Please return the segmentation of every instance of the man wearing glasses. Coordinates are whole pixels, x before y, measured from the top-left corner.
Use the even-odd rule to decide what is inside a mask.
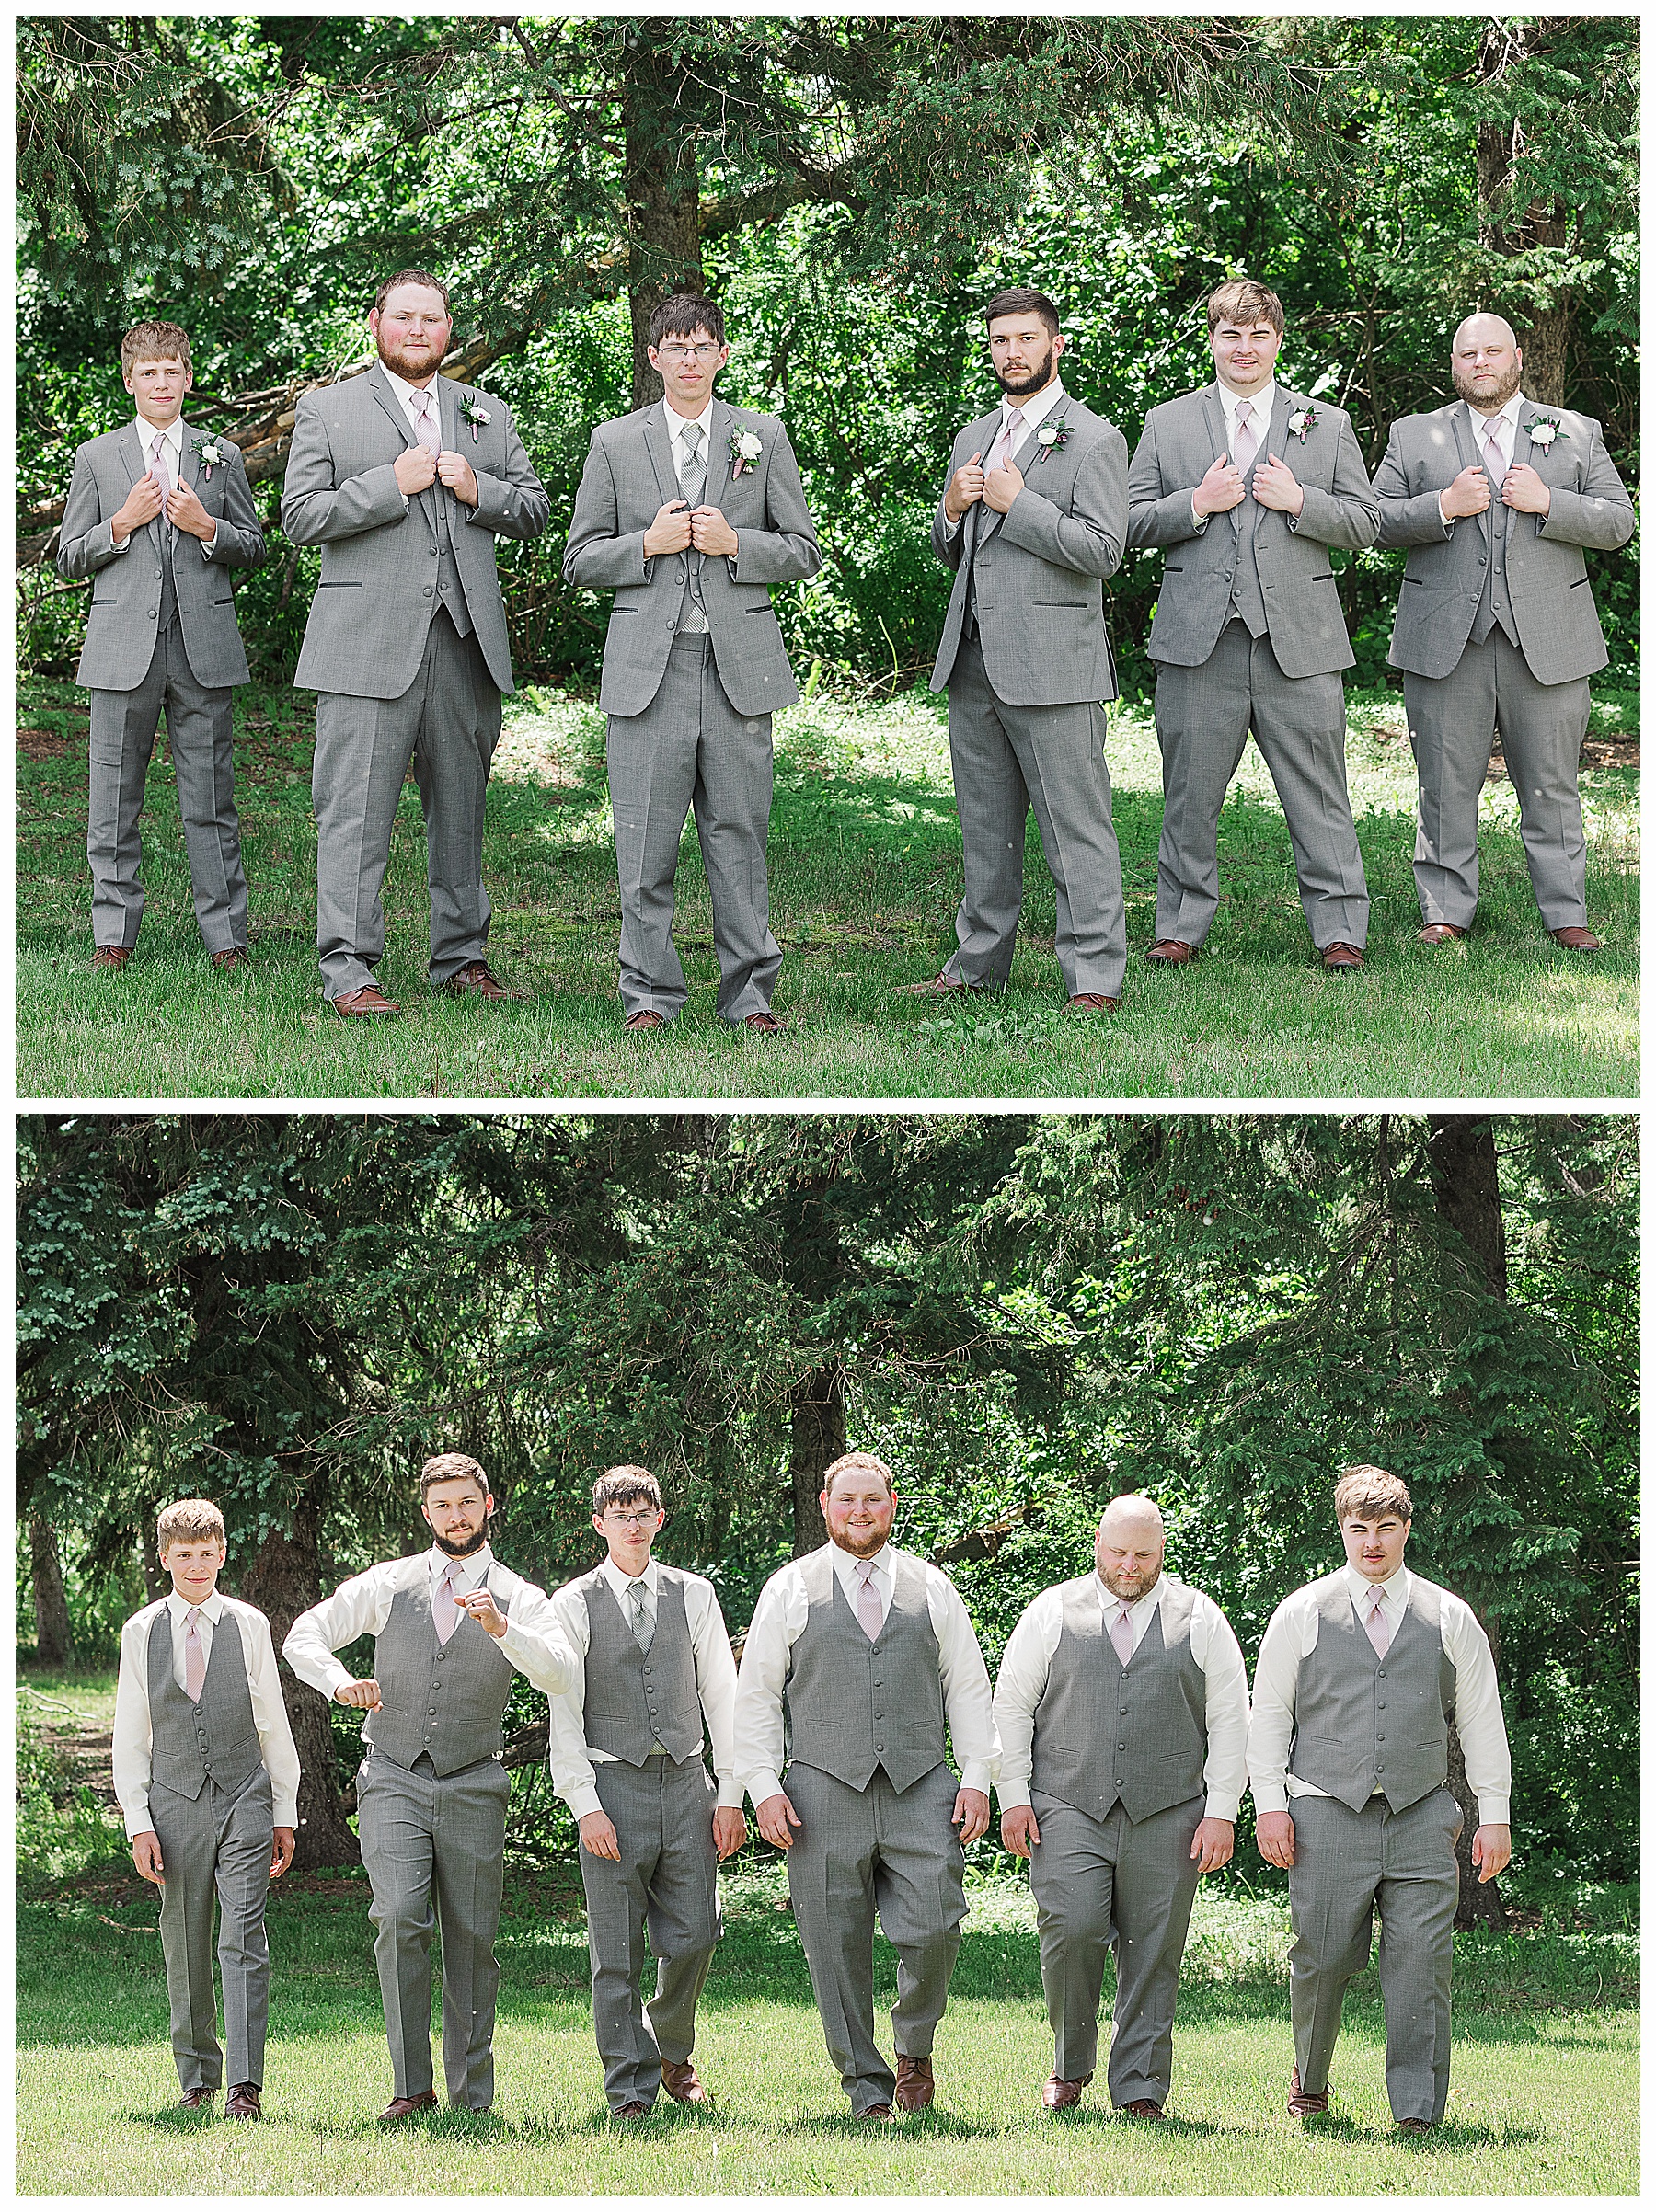
[[[688,993],[672,935],[674,877],[683,828],[693,806],[709,889],[720,978],[716,1011],[727,1022],[763,1034],[781,1027],[770,1006],[782,954],[769,926],[766,845],[772,795],[772,712],[798,699],[768,587],[811,577],[822,559],[788,435],[776,417],[733,407],[714,396],[714,381],[729,357],[722,310],[702,296],[677,295],[658,306],[650,322],[648,360],[664,381],[663,401],[596,428],[584,468],[562,567],[571,587],[615,590],[601,682],[621,899],[619,986],[627,1029],[659,1029],[675,1019]]]
[[[732,1739],[737,1673],[718,1597],[707,1578],[654,1562],[650,1549],[665,1518],[657,1480],[640,1466],[610,1468],[594,1484],[592,1526],[607,1546],[603,1563],[557,1593],[553,1610],[575,1660],[570,1686],[552,1702],[550,1750],[554,1785],[578,1823],[588,1912],[594,2025],[611,2115],[625,2124],[644,2120],[663,2087],[675,2102],[698,2105],[706,2099],[692,2059],[696,2007],[721,1932],[716,1867],[747,1840]],[[646,1928],[658,1971],[654,1998],[642,2000]],[[704,1722],[712,1748],[717,1787],[704,1762]]]

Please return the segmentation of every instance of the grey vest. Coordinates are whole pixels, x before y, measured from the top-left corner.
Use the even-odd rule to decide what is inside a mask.
[[[437,605],[446,611],[461,636],[469,635],[473,627],[453,548],[449,521],[451,496],[440,481],[420,496],[434,528],[438,548]]]
[[[1196,1593],[1169,1584],[1130,1663],[1123,1668],[1106,1628],[1097,1576],[1089,1575],[1064,1587],[1062,1630],[1034,1719],[1032,1788],[1102,1820],[1119,1800],[1133,1824],[1202,1794],[1207,1744],[1205,1672],[1193,1658],[1189,1639]]]
[[[460,1618],[446,1645],[438,1645],[427,1579],[423,1575],[415,1587],[397,1590],[385,1625],[374,1641],[374,1674],[381,1688],[382,1706],[369,1716],[363,1734],[374,1749],[409,1770],[424,1752],[439,1775],[447,1775],[501,1752],[501,1723],[513,1670],[497,1639],[468,1615]],[[498,1610],[507,1612],[507,1602],[492,1581],[493,1568],[487,1582]]]
[[[1268,455],[1269,422],[1262,427],[1256,421],[1253,426],[1260,439],[1248,478],[1250,496],[1229,512],[1229,518],[1236,534],[1236,565],[1233,572],[1229,616],[1240,615],[1254,638],[1265,635],[1269,625],[1258,570],[1255,535],[1262,512],[1251,497],[1252,469]]]
[[[1498,625],[1512,645],[1519,644],[1507,582],[1506,560],[1512,513],[1501,501],[1501,483],[1490,477],[1491,503],[1484,519],[1489,522],[1489,557],[1485,568],[1478,607],[1470,634],[1472,643],[1483,644]],[[1481,437],[1477,441],[1479,461],[1483,463],[1483,442]],[[1472,526],[1478,526],[1475,517]]]
[[[255,1723],[239,1625],[226,1608],[213,1633],[200,1703],[192,1703],[173,1672],[173,1641],[169,1609],[164,1604],[152,1624],[147,1651],[147,1677],[152,1733],[151,1772],[154,1781],[189,1799],[198,1799],[208,1781],[225,1790],[236,1790],[262,1766],[262,1754]]]
[[[924,1572],[914,1560],[897,1558],[893,1599],[879,1638],[870,1643],[839,1582],[827,1551],[802,1564],[809,1610],[806,1627],[792,1648],[784,1697],[793,1760],[822,1770],[856,1789],[864,1789],[880,1767],[900,1794],[943,1761],[947,1754],[937,1642],[931,1622]]]
[[[586,1744],[632,1766],[641,1766],[658,1747],[677,1762],[699,1752],[703,1739],[701,1710],[682,1576],[661,1567],[656,1602],[656,1629],[648,1656],[639,1649],[624,1605],[600,1570],[592,1570],[581,1586],[590,1622],[582,1728]]]
[[[1358,1811],[1380,1790],[1395,1813],[1406,1809],[1443,1785],[1446,1778],[1448,1728],[1455,1708],[1455,1672],[1443,1645],[1440,1595],[1414,1578],[1406,1616],[1383,1660],[1377,1656],[1340,1576],[1318,1600],[1319,1624],[1317,1645],[1300,1664],[1288,1771]]]

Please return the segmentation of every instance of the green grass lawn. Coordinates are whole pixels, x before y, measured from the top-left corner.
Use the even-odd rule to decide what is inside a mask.
[[[1038,2097],[1051,2061],[1029,1889],[1006,1878],[979,1882],[936,2056],[939,2096],[932,2115],[885,2131],[854,2124],[826,2057],[778,1867],[761,1864],[725,1882],[727,1932],[701,2008],[696,2059],[715,2103],[701,2114],[662,2104],[645,2127],[622,2133],[607,2123],[592,2031],[584,1926],[565,1888],[535,1891],[509,1876],[493,2116],[440,2115],[392,2135],[374,2126],[390,2086],[362,1878],[283,1883],[268,1915],[274,1959],[265,2124],[254,2129],[178,2111],[154,1902],[140,1883],[112,1872],[21,1903],[17,1951],[17,2189],[21,2194],[907,2195],[1630,2195],[1638,2189],[1637,1970],[1629,1892],[1608,1924],[1460,1939],[1454,2074],[1447,2125],[1420,2143],[1396,2133],[1384,2094],[1382,2018],[1372,1968],[1349,1998],[1329,2120],[1303,2128],[1282,2108],[1291,2059],[1282,1904],[1219,1893],[1200,1901],[1186,1960],[1168,2126],[1113,2122],[1100,2081],[1074,2116],[1043,2115]],[[882,2012],[894,1994],[894,1958],[882,1942],[877,1961]]]
[[[1112,716],[1110,750],[1133,957],[1119,1016],[1077,1024],[1061,1011],[1052,886],[1031,826],[1025,926],[1008,992],[962,1008],[895,994],[897,985],[935,973],[950,946],[961,865],[940,705],[921,694],[861,708],[817,695],[778,717],[778,770],[771,842],[773,922],[787,956],[776,1002],[790,1028],[768,1042],[718,1023],[707,884],[690,830],[681,861],[678,941],[693,989],[685,1016],[665,1036],[624,1035],[615,987],[618,902],[603,766],[603,718],[592,706],[531,690],[511,708],[491,789],[484,873],[497,911],[490,957],[519,998],[500,1009],[452,1003],[426,987],[424,842],[411,783],[398,815],[387,882],[388,948],[378,979],[406,1010],[398,1023],[342,1023],[323,1003],[314,962],[315,842],[308,802],[313,700],[292,691],[238,693],[236,766],[255,956],[250,973],[215,978],[195,934],[171,772],[156,762],[144,824],[148,908],[136,961],[124,974],[91,973],[86,831],[86,694],[38,682],[22,686],[18,762],[17,1087],[26,1097],[1633,1097],[1638,1092],[1636,697],[1610,693],[1596,702],[1586,771],[1590,915],[1608,949],[1592,961],[1560,953],[1543,934],[1527,883],[1510,783],[1485,787],[1479,925],[1466,946],[1432,954],[1413,945],[1412,764],[1396,694],[1353,701],[1350,774],[1374,908],[1368,970],[1353,982],[1325,977],[1309,953],[1286,831],[1261,761],[1251,748],[1225,809],[1221,839],[1222,902],[1206,957],[1187,972],[1156,973],[1138,957],[1152,937],[1161,784],[1153,728],[1143,713]]]

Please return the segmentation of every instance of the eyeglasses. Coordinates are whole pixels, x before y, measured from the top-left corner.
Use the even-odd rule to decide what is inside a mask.
[[[661,346],[658,350],[661,358],[677,363],[693,357],[699,361],[707,361],[723,350],[710,341],[693,345],[669,344]]]
[[[655,1509],[628,1513],[606,1512],[602,1518],[606,1524],[620,1527],[641,1528],[653,1522],[656,1518]]]

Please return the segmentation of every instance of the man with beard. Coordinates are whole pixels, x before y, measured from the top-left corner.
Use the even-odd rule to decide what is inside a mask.
[[[1582,548],[1616,549],[1633,534],[1635,512],[1594,419],[1565,408],[1544,408],[1520,393],[1523,356],[1509,323],[1481,312],[1463,321],[1452,340],[1451,368],[1457,401],[1395,422],[1375,481],[1382,544],[1409,548],[1388,659],[1404,671],[1404,697],[1420,785],[1415,873],[1425,946],[1453,943],[1468,934],[1478,898],[1477,812],[1497,727],[1518,801],[1530,878],[1545,926],[1565,950],[1595,953],[1602,943],[1587,925],[1584,836],[1578,783],[1580,752],[1590,717],[1589,677],[1605,666],[1609,656],[1588,584]]]
[[[1213,1601],[1162,1571],[1166,1540],[1160,1510],[1149,1497],[1131,1494],[1111,1500],[1096,1531],[1095,1571],[1044,1591],[1025,1610],[1006,1648],[996,1691],[1003,1843],[1031,1862],[1043,1983],[1054,2039],[1054,2067],[1042,2093],[1047,2110],[1075,2106],[1094,2071],[1106,1950],[1114,1949],[1117,1986],[1108,2080],[1112,2105],[1136,2118],[1159,2122],[1170,2090],[1173,2028],[1179,1967],[1199,1877],[1228,1862],[1247,1771],[1248,1709],[1243,1655],[1227,1621]]]
[[[905,988],[921,993],[1006,988],[1022,899],[1027,815],[1033,805],[1056,895],[1056,950],[1070,1012],[1086,1016],[1115,1011],[1126,967],[1125,915],[1105,751],[1105,703],[1118,696],[1101,590],[1122,559],[1127,532],[1126,443],[1119,431],[1066,392],[1058,367],[1065,346],[1054,304],[1040,292],[1020,288],[991,299],[985,310],[990,357],[1003,396],[999,408],[959,433],[931,537],[935,553],[956,574],[931,685],[948,693],[950,757],[963,844],[963,896],[954,923],[958,946],[937,977]]]
[[[1303,911],[1324,969],[1348,975],[1363,968],[1370,905],[1346,781],[1343,670],[1354,664],[1328,549],[1363,549],[1375,537],[1377,511],[1353,429],[1341,409],[1294,392],[1274,377],[1285,321],[1278,296],[1249,278],[1220,285],[1206,303],[1215,382],[1151,409],[1131,465],[1131,545],[1166,548],[1167,559],[1146,649],[1157,670],[1154,710],[1163,762],[1165,808],[1158,854],[1156,937],[1145,957],[1158,968],[1187,965],[1203,944],[1218,906],[1217,834],[1222,805],[1251,731],[1274,784],[1291,837]]]
[[[327,998],[342,1016],[385,1018],[399,1012],[371,972],[384,951],[383,884],[396,810],[410,758],[424,812],[430,889],[430,980],[450,992],[490,1001],[509,997],[485,959],[491,908],[480,877],[487,780],[512,676],[493,540],[537,536],[550,508],[503,401],[437,374],[453,331],[446,290],[425,272],[403,271],[385,281],[367,319],[380,359],[366,373],[300,397],[284,484],[282,525],[294,544],[323,546],[321,572],[294,680],[320,693],[312,786],[317,833],[318,956]]]
[[[997,1751],[987,1672],[964,1604],[943,1571],[889,1544],[896,1506],[891,1471],[872,1454],[850,1451],[828,1466],[820,1500],[830,1542],[771,1576],[761,1593],[742,1651],[736,1705],[736,1752],[764,1838],[788,1854],[789,1892],[829,2048],[857,2118],[885,2122],[933,2103],[933,2038],[944,2011],[965,1910],[962,1849],[986,1832]],[[876,1916],[898,1955],[895,2075],[874,2044],[872,1947]],[[961,1769],[959,1785],[946,1758],[945,1723]]]
[[[499,1972],[493,1948],[501,1903],[504,1825],[510,1789],[502,1751],[501,1723],[514,1668],[550,1698],[570,1687],[575,1663],[545,1592],[498,1563],[486,1538],[494,1503],[479,1462],[457,1451],[426,1461],[420,1478],[421,1513],[434,1538],[426,1553],[374,1565],[294,1621],[282,1653],[299,1678],[345,1705],[366,1712],[366,1752],[357,1778],[359,1832],[372,1890],[376,1962],[393,2065],[394,2095],[379,2118],[393,2123],[436,2103],[431,2046],[431,1943],[434,1905],[443,1954],[443,2061],[450,2105],[485,2112],[494,2100],[492,2035]],[[375,1637],[373,1676],[356,1679],[333,1654],[368,1633]]]

